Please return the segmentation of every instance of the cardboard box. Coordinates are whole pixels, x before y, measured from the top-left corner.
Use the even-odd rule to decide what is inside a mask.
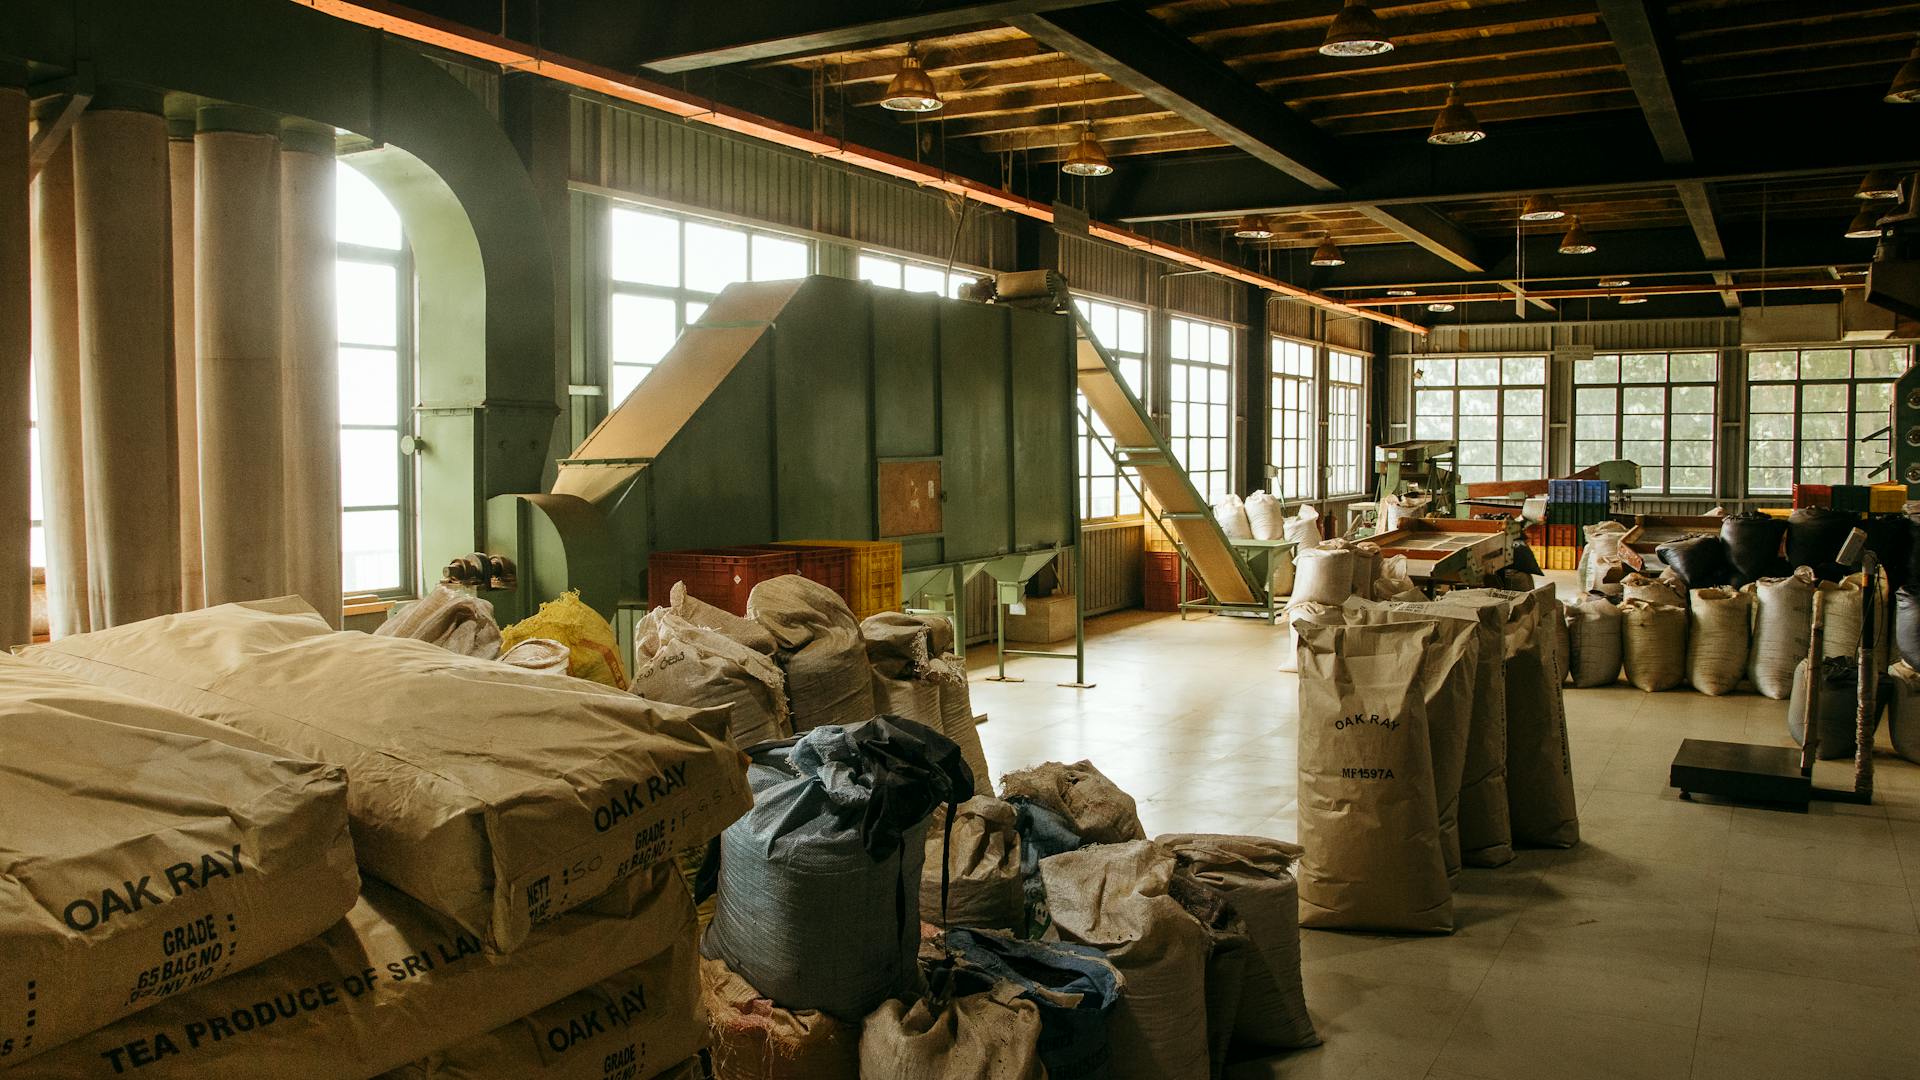
[[[1039,598],[1028,597],[1024,602],[1025,614],[1016,614],[1010,607],[1005,617],[1006,640],[1025,643],[1050,644],[1073,638],[1075,631],[1075,598],[1067,593]]]

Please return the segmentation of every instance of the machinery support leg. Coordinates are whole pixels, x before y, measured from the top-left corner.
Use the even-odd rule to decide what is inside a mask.
[[[1075,628],[1075,679],[1071,682],[1059,683],[1062,687],[1078,689],[1091,689],[1095,684],[1086,681],[1085,662],[1086,653],[1084,597],[1085,573],[1082,545],[1076,544],[1073,555],[1074,576]]]

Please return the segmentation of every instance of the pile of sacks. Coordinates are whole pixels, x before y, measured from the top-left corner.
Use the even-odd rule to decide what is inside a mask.
[[[1497,867],[1513,859],[1515,846],[1571,847],[1579,836],[1563,701],[1559,605],[1549,585],[1533,591],[1460,590],[1426,602],[1377,602],[1354,597],[1297,627],[1301,730],[1299,752],[1300,913],[1308,927],[1445,933],[1454,929],[1452,889],[1462,866]]]
[[[1218,1076],[1231,1048],[1294,1048],[1318,1043],[1300,991],[1296,847],[1263,838],[1191,835],[1146,839],[1132,800],[1089,763],[1050,763],[1004,776],[999,797],[974,781],[959,746],[927,726],[883,715],[853,728],[829,726],[751,750],[755,807],[721,836],[709,861],[720,910],[702,944],[702,976],[715,1076],[722,1080],[773,1077],[842,1080],[876,1076],[928,1079]]]
[[[1239,496],[1230,494],[1216,501],[1213,508],[1215,518],[1227,538],[1290,542],[1294,547],[1273,552],[1271,557],[1269,589],[1275,597],[1293,596],[1297,589],[1297,570],[1300,554],[1322,546],[1323,536],[1317,512],[1310,506],[1302,505],[1294,517],[1286,517],[1283,503],[1268,492],[1256,490],[1243,501]]]
[[[24,1078],[228,1076],[362,1080],[373,1077],[550,1078],[675,1075],[700,1048],[693,901],[672,856],[717,834],[752,805],[746,774],[721,712],[661,705],[591,681],[534,673],[404,636],[336,632],[297,598],[215,607],[60,640],[0,661],[0,845],[17,854],[2,885],[0,979],[28,990],[29,1008],[0,1015],[4,1060]],[[446,640],[478,643],[483,635],[459,631]],[[474,622],[472,608],[442,626]]]

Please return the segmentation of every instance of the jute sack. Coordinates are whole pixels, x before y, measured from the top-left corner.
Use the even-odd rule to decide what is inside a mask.
[[[1425,518],[1430,511],[1432,499],[1431,495],[1399,495],[1389,494],[1380,503],[1381,531],[1391,531],[1401,527],[1407,521]]]
[[[1086,760],[1069,765],[1050,761],[1028,769],[1008,773],[1001,779],[1001,794],[1004,799],[1023,798],[1069,820],[1074,831],[1086,844],[1112,844],[1147,838],[1138,817],[1136,801]]]
[[[1862,637],[1864,610],[1864,576],[1855,574],[1836,582],[1818,582],[1817,588],[1822,596],[1825,616],[1825,631],[1823,639],[1823,657],[1856,657]]]
[[[919,891],[920,919],[925,923],[945,927],[1019,929],[1024,922],[1024,888],[1016,807],[989,795],[980,795],[961,803],[954,817],[950,840],[945,826],[949,808],[938,807],[928,822]],[[943,857],[945,861],[946,898],[943,910]]]
[[[1337,606],[1353,593],[1355,553],[1341,541],[1327,541],[1313,549],[1300,551],[1295,558],[1296,569],[1292,600],[1295,604],[1306,602]]]
[[[923,997],[910,1003],[890,999],[865,1018],[859,1042],[861,1076],[899,1080],[1046,1080],[1037,1049],[1041,1025],[1039,1010],[1035,1003],[1022,997],[1021,987],[1003,981],[988,991],[937,1000]]]
[[[0,1061],[20,1062],[154,1004],[282,952],[331,926],[353,903],[360,884],[348,830],[346,773],[340,767],[300,761],[224,728],[149,705],[11,657],[0,657],[0,983],[33,1004],[0,1009]]]
[[[959,746],[973,778],[976,791],[988,792],[992,791],[991,774],[977,728],[977,720],[971,704],[969,683],[963,659],[949,653],[932,664],[927,679],[937,685],[940,707],[939,730]]]
[[[1794,667],[1809,653],[1812,609],[1816,578],[1811,567],[1799,567],[1788,577],[1762,578],[1747,587],[1752,590],[1753,626],[1747,673],[1756,690],[1764,696],[1776,700],[1784,700],[1790,695]]]
[[[653,1077],[699,1051],[705,1043],[696,952],[692,934],[681,934],[656,956],[506,1025],[461,1042],[387,1074],[382,1080],[600,1080]]]
[[[934,727],[960,746],[979,793],[991,791],[991,779],[972,711],[964,661],[952,651],[952,624],[942,616],[884,612],[869,617],[860,624],[873,674],[875,711],[900,716]]]
[[[748,596],[747,614],[771,632],[779,648],[775,655],[785,673],[792,731],[803,732],[825,724],[851,725],[872,718],[874,709],[871,669],[859,624],[842,598],[825,586],[796,575],[786,575],[756,584]]]
[[[1354,556],[1351,586],[1351,595],[1371,600],[1382,572],[1382,561],[1381,550],[1378,545],[1367,541],[1360,541],[1349,546]]]
[[[1224,894],[1243,924],[1249,944],[1237,1012],[1231,1025],[1234,1040],[1243,1044],[1279,1050],[1319,1045],[1302,990],[1298,891],[1293,868],[1303,850],[1298,846],[1262,837],[1209,834],[1169,834],[1156,838],[1156,843],[1175,852],[1183,867]]]
[[[1621,651],[1622,645],[1620,612],[1617,606],[1603,598],[1588,596],[1567,606],[1566,622],[1569,629],[1569,665],[1575,688],[1588,688],[1612,685],[1619,679],[1622,663]]]
[[[1474,695],[1480,661],[1478,619],[1439,612],[1422,612],[1431,605],[1384,605],[1351,597],[1346,606],[1349,625],[1434,621],[1436,638],[1422,656],[1421,684],[1424,695],[1438,819],[1443,854],[1449,880],[1456,879],[1463,863],[1459,829],[1460,790],[1471,735]]]
[[[1891,695],[1888,713],[1888,737],[1894,751],[1899,757],[1911,762],[1920,763],[1920,673],[1902,661],[1897,660],[1889,667],[1887,684]]]
[[[401,636],[425,641],[459,654],[484,659],[499,658],[502,647],[502,636],[490,602],[449,586],[440,585],[426,596],[387,618],[373,633],[380,636]]]
[[[1427,621],[1359,626],[1302,626],[1301,641],[1298,830],[1305,851],[1299,864],[1300,922],[1307,927],[1407,931],[1448,932],[1453,928],[1452,901],[1440,835],[1424,696],[1421,685],[1423,653],[1435,643],[1436,623]]]
[[[790,735],[784,674],[771,659],[716,631],[700,627],[660,607],[643,616],[635,628],[635,652],[630,691],[638,697],[663,703],[696,708],[728,708],[729,735],[736,746],[743,748]]]
[[[1649,603],[1678,607],[1682,607],[1683,603],[1679,594],[1672,586],[1658,579],[1642,574],[1631,574],[1623,582],[1623,596],[1625,600],[1637,600]]]
[[[670,588],[668,609],[674,614],[698,626],[718,632],[743,645],[767,656],[772,656],[778,647],[772,633],[755,620],[738,615],[688,594],[684,582],[675,582]]]
[[[859,1080],[860,1023],[844,1023],[821,1011],[784,1009],[765,997],[718,959],[701,960],[702,995],[715,1080]]]
[[[1372,599],[1384,601],[1402,601],[1417,602],[1427,599],[1414,584],[1408,571],[1408,559],[1403,554],[1382,558],[1378,577],[1375,579]]]
[[[1675,605],[1630,599],[1620,605],[1624,669],[1628,683],[1644,691],[1654,692],[1672,689],[1682,684],[1686,674],[1686,646],[1687,612]]]
[[[370,874],[449,917],[499,951],[511,951],[537,924],[587,902],[623,878],[710,838],[751,804],[740,754],[726,738],[725,712],[655,704],[599,684],[527,673],[508,665],[457,656],[423,642],[333,631],[297,597],[212,607],[62,639],[24,651],[28,659],[217,723],[306,757],[344,766],[352,780],[347,795],[358,861]]]
[[[1122,995],[1121,976],[1098,947],[1054,940],[1029,940],[996,931],[957,929],[946,933],[946,945],[957,960],[957,982],[965,985],[1011,983],[1038,1007],[1040,1020],[1039,1055],[1050,1080],[1093,1080],[1110,1075],[1108,1016]]]
[[[1688,613],[1687,660],[1687,681],[1697,691],[1714,697],[1733,692],[1744,675],[1750,638],[1751,593],[1728,586],[1694,590]]]
[[[692,900],[672,866],[662,866],[623,882],[587,907],[538,928],[510,955],[489,952],[480,939],[376,881],[367,880],[353,909],[326,932],[273,958],[89,1034],[38,1060],[29,1075],[38,1080],[87,1080],[137,1070],[141,1076],[327,1080],[378,1075],[493,1030],[653,957],[693,933]]]
[[[1114,1080],[1160,1080],[1205,1077],[1209,1071],[1205,991],[1210,932],[1169,893],[1177,862],[1171,852],[1145,840],[1092,846],[1042,859],[1039,866],[1052,907],[1053,927],[1062,940],[1099,947],[1122,975],[1122,998],[1108,1019]]]
[[[1558,652],[1558,634],[1550,624],[1554,611],[1551,584],[1529,592],[1470,590],[1447,594],[1446,602],[1499,605],[1506,611],[1507,792],[1513,841],[1522,844],[1566,848],[1578,842],[1577,800],[1574,793],[1562,690],[1563,670]]]
[[[1269,541],[1285,539],[1283,506],[1271,493],[1256,490],[1245,499],[1244,507],[1253,539]]]

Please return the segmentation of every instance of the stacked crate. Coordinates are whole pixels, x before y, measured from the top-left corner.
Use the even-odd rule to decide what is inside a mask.
[[[886,541],[810,539],[787,541],[775,546],[787,548],[819,547],[844,549],[851,554],[846,578],[847,590],[844,594],[856,618],[864,619],[879,612],[899,610],[902,606],[903,572],[902,547],[898,542]]]
[[[1870,489],[1869,502],[1869,510],[1873,513],[1899,513],[1903,511],[1905,502],[1909,500],[1909,490],[1907,485],[1895,483],[1873,484]]]
[[[1150,550],[1144,553],[1143,607],[1150,611],[1177,611],[1180,597],[1180,576],[1184,567],[1186,581],[1185,597],[1188,601],[1207,599],[1206,588],[1191,566],[1186,565],[1177,551]]]
[[[1603,480],[1549,480],[1544,568],[1550,570],[1576,570],[1584,549],[1584,531],[1587,526],[1607,519],[1609,506],[1608,483]]]
[[[1863,485],[1832,485],[1831,490],[1831,500],[1829,505],[1836,510],[1864,513],[1870,509],[1870,489]]]
[[[1834,488],[1829,485],[1807,484],[1794,484],[1792,488],[1793,504],[1794,509],[1821,507],[1832,507]]]

